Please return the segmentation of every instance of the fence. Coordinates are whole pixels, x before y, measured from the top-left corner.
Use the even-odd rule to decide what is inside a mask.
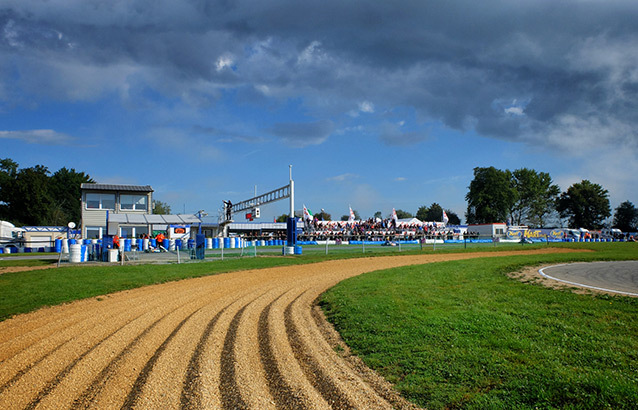
[[[355,239],[347,240],[339,240],[298,241],[296,248],[286,248],[284,240],[256,240],[248,241],[241,238],[207,238],[204,253],[204,260],[222,260],[230,258],[239,258],[263,256],[298,255],[325,255],[367,253],[395,253],[411,251],[433,251],[449,249],[478,249],[503,246],[523,246],[534,243],[547,245],[558,242],[572,242],[576,240],[556,239],[549,237],[539,238],[507,239],[503,237],[481,236],[467,236],[462,238],[443,239],[425,238],[408,240],[376,241]],[[59,254],[59,262],[87,262],[95,261],[125,264],[134,263],[180,263],[196,261],[194,241],[165,241],[160,245],[149,240],[133,239],[122,239],[120,249],[104,249],[99,240],[58,240],[50,250]],[[36,252],[25,248],[4,248],[3,253],[23,253]],[[605,238],[588,240],[582,242],[604,242],[619,241]]]

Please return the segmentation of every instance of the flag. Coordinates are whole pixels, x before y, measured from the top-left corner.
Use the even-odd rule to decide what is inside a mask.
[[[312,221],[314,218],[310,210],[305,207],[307,206],[303,205],[303,210],[304,220],[307,220]]]
[[[392,218],[394,221],[396,225],[398,222],[398,218],[395,208],[393,208],[392,213]]]
[[[348,221],[350,223],[355,221],[355,215],[350,205],[349,208],[349,213],[350,215]]]
[[[448,223],[449,219],[444,209],[443,212],[443,223],[446,224]]]

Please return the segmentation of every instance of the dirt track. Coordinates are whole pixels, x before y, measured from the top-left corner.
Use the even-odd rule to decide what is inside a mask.
[[[315,264],[231,273],[152,286],[45,309],[0,323],[0,408],[187,408],[256,409],[279,408],[359,408],[364,409],[402,407],[409,406],[365,369],[342,357],[327,340],[325,325],[312,306],[321,293],[343,279],[373,270],[447,260],[519,254],[524,252],[487,253],[384,257],[331,261]],[[550,248],[526,253],[568,252]]]

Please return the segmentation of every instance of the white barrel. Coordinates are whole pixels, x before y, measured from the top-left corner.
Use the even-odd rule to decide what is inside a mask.
[[[69,246],[68,239],[62,239],[62,253],[69,253]]]
[[[264,240],[260,240],[259,242],[259,246],[266,246],[266,241]]]
[[[174,239],[170,239],[169,242],[169,249],[167,250],[174,251],[175,249],[175,241]]]
[[[230,248],[236,248],[236,238],[230,238]]]
[[[108,252],[108,261],[111,262],[118,262],[118,254],[119,250],[117,249],[109,249]]]
[[[70,262],[74,263],[78,263],[82,262],[82,245],[78,244],[74,244],[69,246],[69,258]]]
[[[294,255],[294,246],[284,246],[283,249],[283,254],[286,255]]]
[[[206,249],[213,249],[213,239],[211,238],[206,238]]]
[[[147,251],[149,248],[149,240],[150,239],[147,238],[143,239],[143,245],[142,243],[143,249],[143,251]]]

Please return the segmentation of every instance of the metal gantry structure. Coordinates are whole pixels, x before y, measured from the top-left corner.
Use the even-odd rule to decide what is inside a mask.
[[[274,202],[288,198],[290,199],[290,212],[289,217],[294,218],[294,182],[292,178],[292,165],[289,165],[289,184],[260,195],[255,194],[253,198],[241,201],[231,206],[231,214],[238,213],[243,211],[257,209],[259,206]],[[227,216],[227,211],[225,208],[219,221],[230,222],[230,220]]]

